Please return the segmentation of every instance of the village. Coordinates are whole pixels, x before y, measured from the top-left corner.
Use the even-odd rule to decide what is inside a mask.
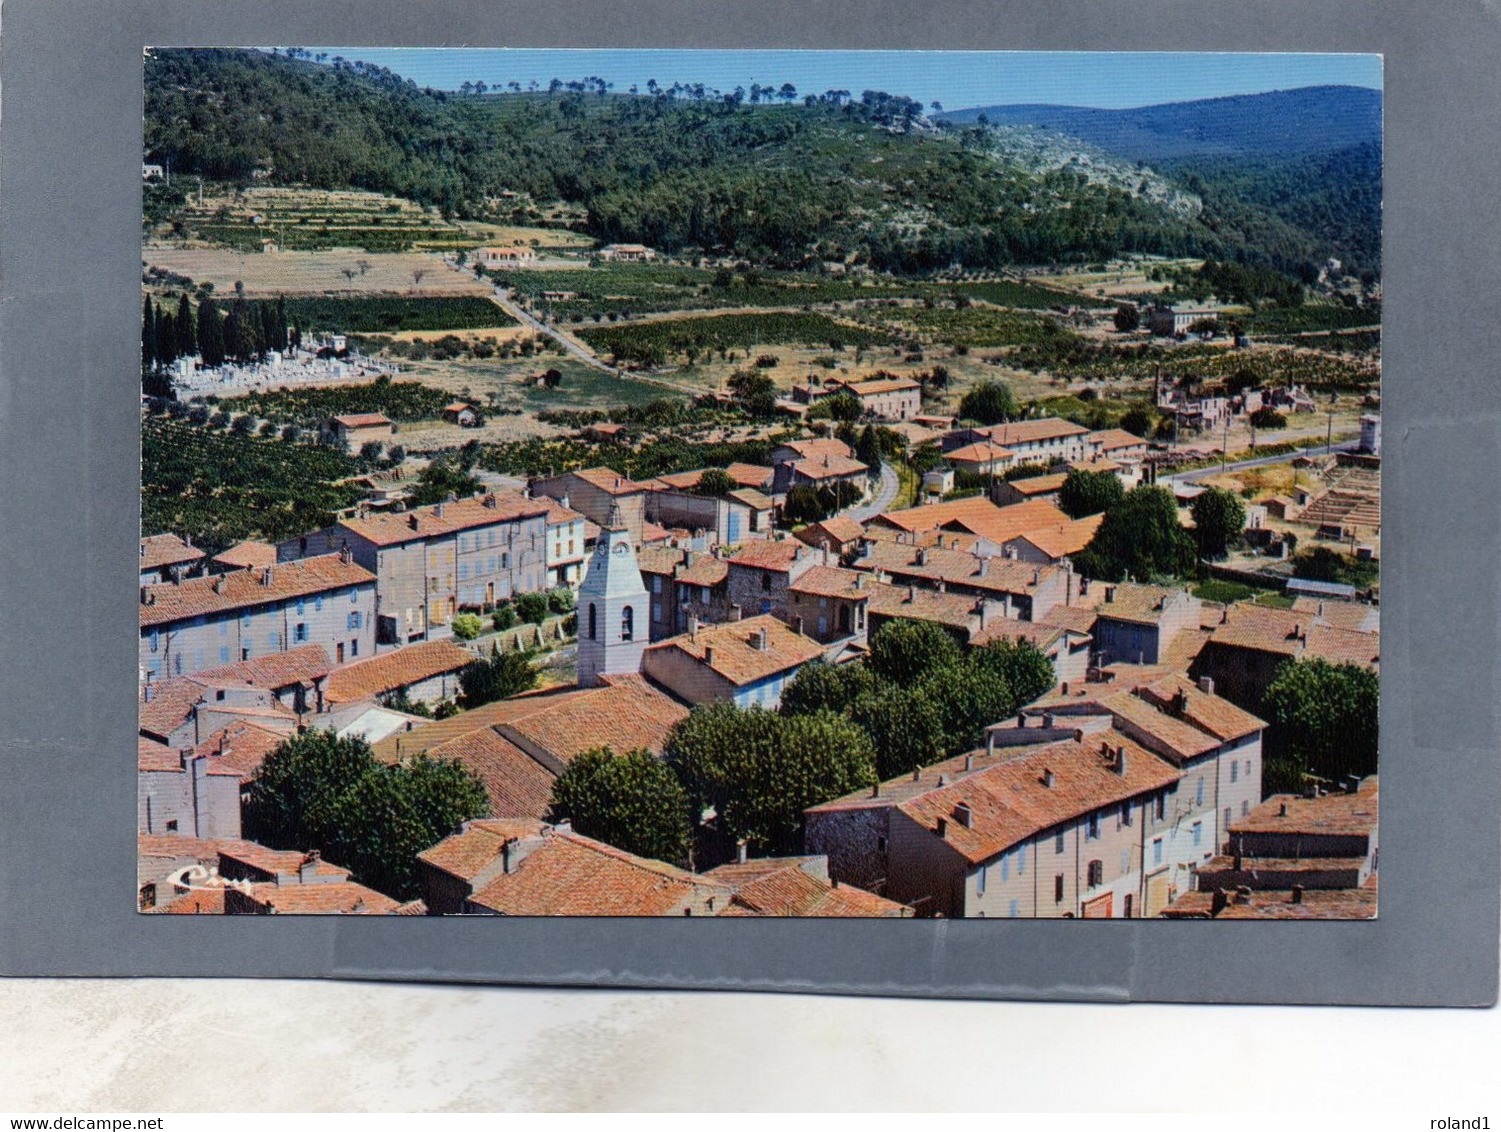
[[[140,908],[200,913],[1278,918],[1359,918],[1375,914],[1377,837],[1375,765],[1347,775],[1290,772],[1288,726],[1258,715],[1289,667],[1321,665],[1374,673],[1379,663],[1379,403],[1368,398],[1352,435],[1299,384],[1229,390],[1152,375],[1153,436],[1036,413],[983,425],[921,380],[888,371],[834,376],[809,364],[777,391],[770,421],[731,425],[725,436],[768,437],[764,458],[631,478],[610,457],[661,442],[651,429],[598,419],[565,438],[600,462],[550,474],[485,473],[435,502],[416,502],[422,470],[453,456],[496,405],[450,393],[423,433],[425,454],[356,476],[353,500],[321,528],[205,550],[174,530],[140,540]],[[248,839],[242,815],[275,752],[313,733],[365,743],[376,765],[455,764],[483,787],[483,804],[416,854],[401,886],[374,887],[316,845],[271,846]],[[687,766],[697,720],[727,711],[748,717],[860,720],[878,739],[851,767],[812,769],[773,816],[749,817],[732,775],[693,797],[688,853],[671,860],[620,846],[644,841],[559,791],[603,752]],[[317,422],[316,444],[350,457],[387,455],[416,430],[361,404],[360,390],[407,383],[406,367],[351,349],[350,336],[332,333],[237,365],[184,354],[171,362],[184,405],[208,391],[335,389],[352,409]],[[1176,579],[1133,575],[1090,549],[1116,509],[1148,492],[1190,544],[1215,511],[1195,502],[1228,498],[1233,524]],[[917,663],[931,651],[952,667],[933,686],[987,663],[1004,678],[976,688],[966,725],[932,740],[840,694],[837,683],[926,680]],[[500,309],[568,356],[582,340],[496,292]],[[481,246],[462,258],[503,271],[535,261],[529,248]],[[1274,421],[1311,424],[1265,456],[1252,437]],[[824,738],[815,729],[772,758],[818,763]],[[477,677],[520,664],[514,693],[487,698]],[[1367,564],[1371,579],[1358,585],[1300,565]],[[598,248],[594,261],[655,259],[649,248]],[[619,383],[641,379],[589,353]],[[1157,335],[1170,343],[1188,337],[1170,318]],[[733,415],[734,392],[706,400]],[[268,416],[237,429],[266,437]]]

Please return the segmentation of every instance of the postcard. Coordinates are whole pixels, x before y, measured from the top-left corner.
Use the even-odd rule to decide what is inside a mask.
[[[137,901],[145,914],[1261,920],[1370,920],[1377,915],[1381,510],[1382,61],[1371,54],[478,50],[269,47],[148,49],[142,179]]]

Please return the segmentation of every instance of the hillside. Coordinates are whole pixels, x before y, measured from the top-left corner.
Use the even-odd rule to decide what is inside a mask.
[[[725,94],[675,86],[649,95],[609,94],[603,82],[555,80],[547,91],[476,95],[422,89],[387,70],[335,59],[332,65],[247,50],[156,50],[146,66],[146,149],[150,159],[224,183],[374,189],[438,208],[447,216],[530,224],[567,223],[603,241],[638,241],[668,252],[696,249],[790,267],[843,259],[903,273],[1101,259],[1131,253],[1225,258],[1304,268],[1340,251],[1256,203],[1239,203],[1236,224],[1203,210],[1199,194],[1093,145],[1022,130],[1008,132],[933,123],[914,100],[875,91],[794,96],[788,87],[748,105],[741,90]],[[1241,236],[1259,228],[1278,233],[1268,250]]]
[[[1350,86],[1323,86],[1124,109],[1107,109],[1046,105],[1014,105],[971,108],[942,114],[943,119],[964,124],[976,123],[983,114],[990,124],[1034,127],[1075,137],[1128,160],[1156,162],[1189,156],[1260,157],[1291,157],[1381,142],[1382,92]]]

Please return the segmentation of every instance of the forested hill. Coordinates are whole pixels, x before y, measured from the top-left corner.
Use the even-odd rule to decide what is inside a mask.
[[[879,268],[908,272],[1108,257],[1133,252],[1235,259],[1294,269],[1339,253],[1320,235],[1286,222],[1255,202],[1234,201],[1235,217],[1222,217],[1161,179],[1084,145],[1007,146],[996,130],[934,123],[911,98],[875,91],[796,92],[790,85],[720,93],[676,84],[637,95],[611,93],[603,80],[556,80],[546,90],[478,95],[425,90],[385,69],[334,59],[329,64],[248,50],[162,50],[151,51],[146,67],[146,152],[175,172],[224,181],[364,188],[398,194],[460,216],[482,216],[503,191],[575,207],[588,231],[599,239],[642,242],[670,252],[693,246],[790,266],[820,259],[859,257]]]
[[[1129,109],[1107,109],[1046,105],[1015,105],[972,108],[943,114],[945,120],[974,124],[983,115],[991,124],[1032,126],[1076,137],[1129,160],[1155,162],[1191,156],[1286,158],[1362,145],[1381,144],[1382,92],[1350,86],[1316,86],[1283,91],[1163,104]]]

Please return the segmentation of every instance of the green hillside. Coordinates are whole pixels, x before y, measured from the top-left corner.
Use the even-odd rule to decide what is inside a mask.
[[[1197,198],[1080,143],[1078,156],[1046,146],[1010,144],[992,129],[934,124],[911,99],[879,92],[798,94],[789,88],[726,93],[676,86],[641,95],[611,94],[602,80],[555,81],[547,91],[474,95],[425,90],[384,69],[334,58],[329,64],[248,50],[154,50],[146,64],[146,148],[151,160],[217,181],[377,189],[441,208],[447,216],[538,223],[562,205],[588,233],[602,240],[642,242],[668,252],[700,248],[790,268],[840,258],[904,273],[1099,259],[1132,252],[1268,261],[1286,270],[1331,254],[1320,240],[1243,201],[1236,226],[1201,208]],[[1272,256],[1241,236],[1262,215],[1286,228]]]

